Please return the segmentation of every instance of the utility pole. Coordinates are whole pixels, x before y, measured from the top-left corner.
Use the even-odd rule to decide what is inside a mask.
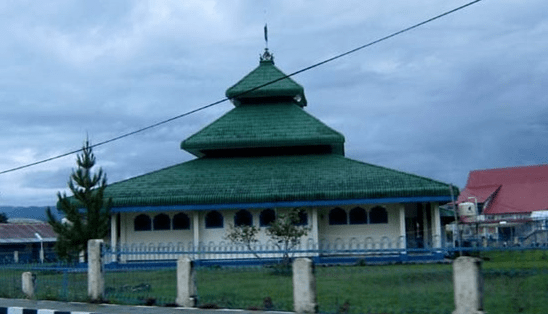
[[[455,203],[453,191],[453,186],[451,182],[450,187],[450,189],[451,201],[453,205],[453,209],[455,221],[455,225],[457,230],[458,239],[459,247],[459,255],[462,256],[462,238],[459,225],[458,223],[457,204]]]

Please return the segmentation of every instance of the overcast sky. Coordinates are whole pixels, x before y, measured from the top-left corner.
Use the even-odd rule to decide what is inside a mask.
[[[402,29],[464,4],[469,1],[393,0],[237,1],[233,0],[125,1],[0,1],[0,172],[80,148],[87,135],[94,144],[149,125],[224,98],[225,90],[257,66],[264,47],[263,26],[268,21],[269,44],[276,66],[286,73],[290,73]],[[346,136],[346,157],[432,178],[464,188],[470,170],[546,163],[548,142],[548,0],[485,0],[463,10],[414,30],[294,77],[304,87],[308,102],[307,111]],[[179,148],[180,142],[232,108],[231,103],[225,103],[145,132],[95,149],[98,164],[107,174],[110,183],[190,160],[193,156]],[[55,205],[57,191],[64,191],[75,160],[75,155],[25,169],[0,175],[0,205]]]

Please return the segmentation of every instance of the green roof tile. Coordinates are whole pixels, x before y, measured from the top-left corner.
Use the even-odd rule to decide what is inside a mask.
[[[334,154],[318,155],[225,158],[201,158],[109,185],[105,192],[105,196],[112,197],[114,207],[219,204],[320,200],[367,199],[399,197],[428,197],[449,195],[448,185],[434,180],[356,161]]]
[[[201,157],[203,150],[211,150],[245,148],[293,146],[328,145],[333,146],[335,151],[343,153],[344,136],[326,125],[293,103],[270,103],[261,105],[249,104],[238,106],[181,143],[181,148]]]
[[[303,87],[290,78],[284,78],[286,75],[275,66],[273,60],[264,60],[260,62],[259,66],[226,91],[226,96],[232,100],[236,106],[248,99],[267,98],[278,98],[283,97],[292,99],[296,97],[300,100],[296,102],[301,107],[306,106],[306,100]],[[263,85],[271,82],[275,80],[279,80],[271,84],[265,86]],[[264,86],[259,88],[255,89],[259,86]]]

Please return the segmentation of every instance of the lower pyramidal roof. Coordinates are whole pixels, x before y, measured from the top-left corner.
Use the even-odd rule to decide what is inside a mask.
[[[230,204],[243,204],[298,202],[307,202],[399,198],[424,198],[423,202],[432,201],[449,201],[449,185],[434,180],[352,160],[336,154],[324,155],[305,155],[219,158],[200,158],[109,185],[105,192],[105,197],[111,197],[113,202],[113,211],[124,211],[119,208],[164,206],[182,209],[205,209]]]

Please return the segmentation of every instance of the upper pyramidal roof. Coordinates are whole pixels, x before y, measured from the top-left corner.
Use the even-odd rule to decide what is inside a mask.
[[[292,100],[301,107],[306,106],[307,102],[304,93],[304,88],[282,72],[274,64],[274,58],[267,48],[260,58],[260,65],[226,91],[226,96],[233,101],[235,107],[242,103],[262,101],[272,98]]]
[[[188,138],[181,143],[181,148],[199,157],[210,156],[218,156],[284,155],[291,154],[332,153],[344,155],[344,136],[308,113],[303,108],[307,103],[304,94],[304,88],[286,75],[274,65],[273,56],[266,48],[258,66],[225,92],[227,97],[231,99],[236,107],[212,123]]]

